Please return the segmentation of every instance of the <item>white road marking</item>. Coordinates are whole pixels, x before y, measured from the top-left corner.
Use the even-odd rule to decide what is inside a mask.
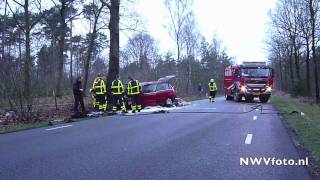
[[[257,116],[253,116],[253,120],[257,120]]]
[[[247,134],[245,141],[245,144],[251,144],[253,135],[251,134]]]
[[[61,126],[52,128],[46,129],[48,131],[58,129],[69,127],[74,126],[72,125],[64,125],[66,126]]]
[[[190,108],[190,109],[195,110],[213,110],[217,109],[213,107],[211,108],[193,108],[195,109]]]

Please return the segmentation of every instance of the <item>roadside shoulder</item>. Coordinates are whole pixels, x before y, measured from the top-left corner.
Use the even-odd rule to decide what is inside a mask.
[[[301,158],[309,157],[310,162],[309,163],[308,169],[315,180],[316,179],[320,179],[320,118],[319,120],[320,112],[320,107],[318,106],[302,103],[295,99],[286,97],[272,96],[271,102],[276,109],[281,113],[280,118],[286,128],[288,133],[292,139],[293,142],[296,147]]]

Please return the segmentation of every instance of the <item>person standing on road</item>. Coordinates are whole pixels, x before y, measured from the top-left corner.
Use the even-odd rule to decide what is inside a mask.
[[[211,79],[208,85],[209,87],[209,102],[214,102],[214,100],[217,90],[218,89],[216,84],[214,80],[215,79]]]
[[[202,87],[201,83],[199,83],[198,86],[198,94],[200,98],[202,95],[203,88]]]
[[[117,107],[118,103],[120,104],[122,112],[125,113],[127,113],[126,108],[124,102],[123,96],[124,92],[124,87],[122,82],[119,78],[119,75],[116,75],[116,79],[114,81],[113,80],[111,84],[112,102],[112,110],[114,114],[117,110]]]
[[[139,112],[141,111],[140,96],[142,91],[142,87],[140,82],[139,81],[134,79],[130,76],[127,78],[129,79],[128,86],[128,96],[131,98],[132,104],[131,103],[132,113],[135,113],[137,109],[138,113]]]
[[[74,113],[75,113],[79,112],[78,107],[80,103],[81,108],[81,112],[84,113],[85,111],[85,109],[83,97],[83,92],[81,79],[80,75],[73,84],[74,103]]]
[[[99,104],[96,99],[96,95],[94,91],[95,91],[94,88],[95,90],[94,86],[95,88],[95,84],[97,84],[98,80],[101,75],[99,73],[96,78],[95,78],[93,82],[92,89],[90,89],[90,91],[93,95],[92,96],[93,100],[92,105],[93,103],[93,107],[95,111],[98,111],[98,108]]]
[[[101,111],[105,111],[107,107],[106,98],[106,86],[105,82],[102,77],[101,74],[98,74],[96,79],[94,81],[93,85],[92,90],[94,94],[94,106],[95,110]]]

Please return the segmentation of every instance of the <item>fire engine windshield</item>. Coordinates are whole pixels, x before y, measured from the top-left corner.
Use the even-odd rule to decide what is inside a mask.
[[[272,73],[271,69],[267,68],[243,68],[241,71],[241,76],[246,77],[268,77],[272,75]]]

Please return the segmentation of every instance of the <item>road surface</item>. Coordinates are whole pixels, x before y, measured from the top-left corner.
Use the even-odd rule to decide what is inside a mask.
[[[184,108],[175,110],[170,113],[128,116],[116,116],[93,119],[70,124],[66,124],[14,133],[0,135],[0,179],[84,179],[167,179],[289,179],[311,179],[305,166],[283,166],[261,165],[250,166],[240,165],[240,158],[253,157],[267,157],[300,159],[292,141],[277,114],[262,114],[256,110],[247,113],[243,113],[251,110],[255,104],[227,102],[222,98],[218,98],[215,103],[210,103],[206,100],[196,101]],[[271,109],[271,104],[264,104],[264,109]],[[225,112],[223,113],[189,113],[191,112]]]

